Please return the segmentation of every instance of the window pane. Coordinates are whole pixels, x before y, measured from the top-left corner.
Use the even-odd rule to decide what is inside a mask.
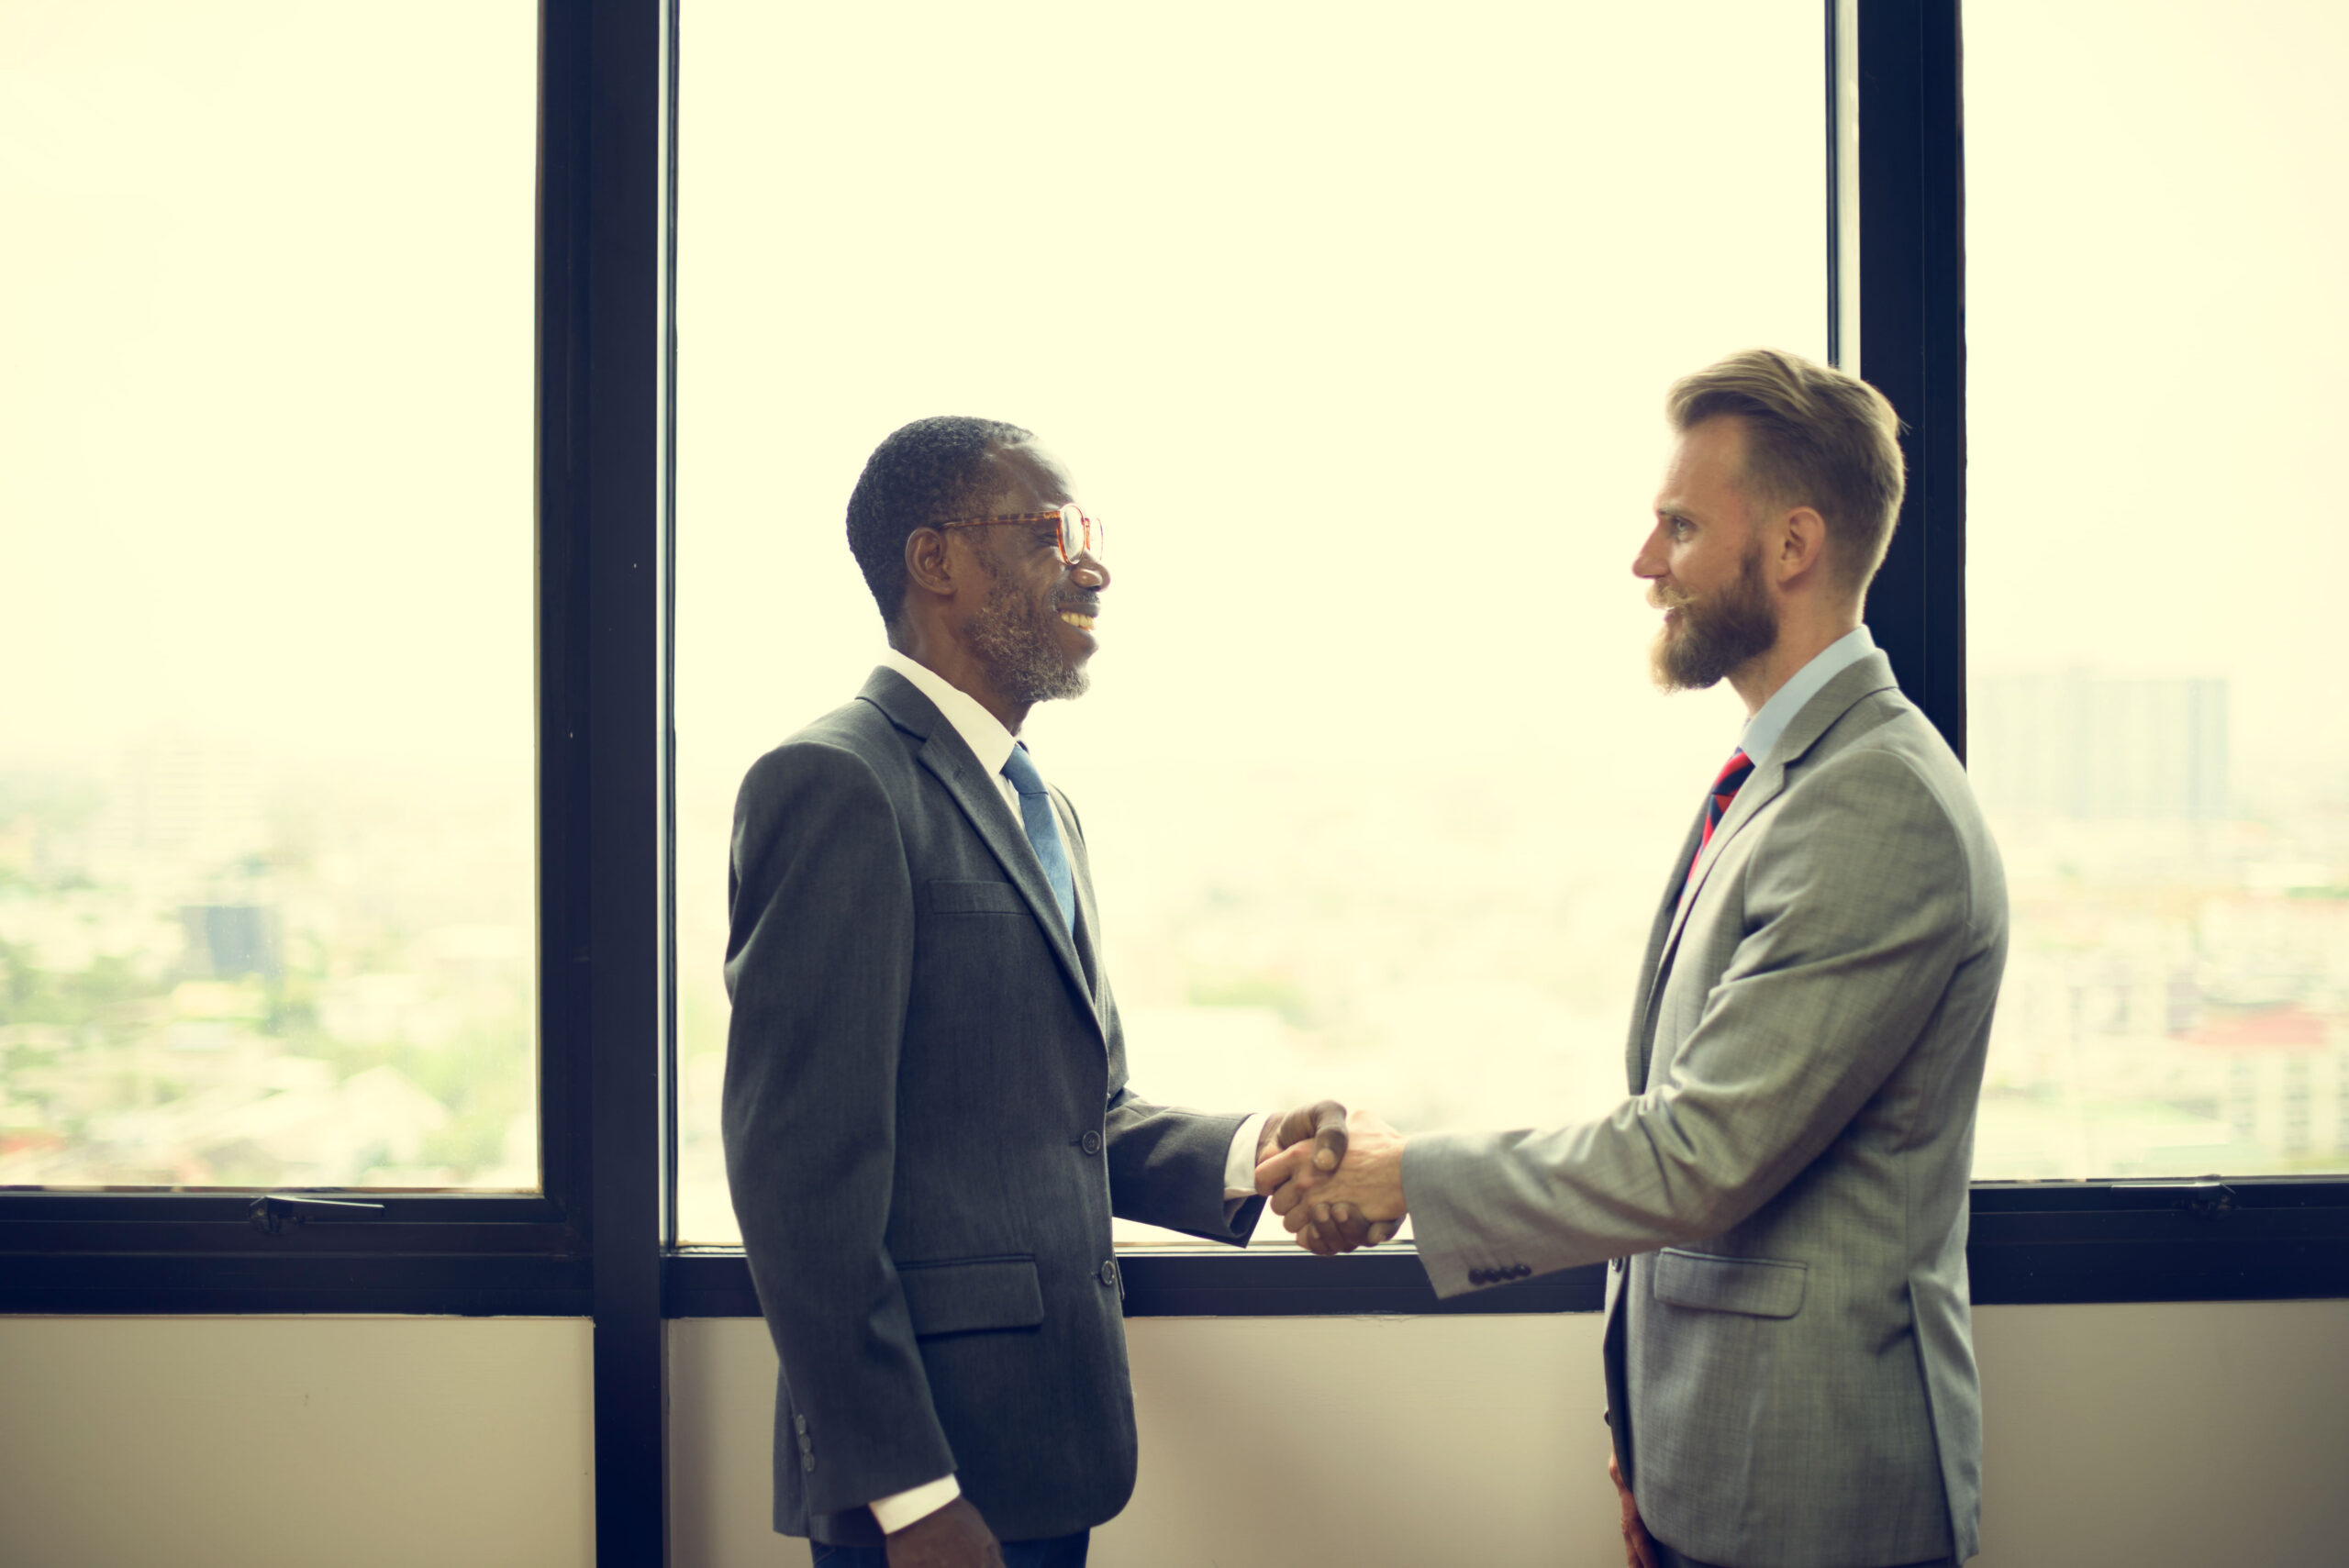
[[[108,0],[0,10],[0,205],[10,216],[0,300],[0,665],[9,672],[0,777],[0,1184],[537,1186],[534,1026],[531,286],[536,22],[533,6],[444,3],[388,8]]]
[[[935,413],[975,414],[1024,424],[1065,460],[1114,547],[1093,693],[1030,717],[1034,755],[1081,808],[1138,1092],[1206,1108],[1259,1109],[1335,1093],[1406,1125],[1570,1119],[1622,1095],[1624,1026],[1648,924],[1685,828],[1742,720],[1727,691],[1667,701],[1645,677],[1652,616],[1630,571],[1666,450],[1661,399],[1673,377],[1754,342],[1824,351],[1821,13],[1806,0],[1649,7],[1201,6],[1155,12],[1033,5],[921,13],[694,2],[683,21],[678,672],[683,1240],[733,1240],[718,1140],[728,817],[752,759],[860,688],[883,629],[841,539],[843,506],[868,451],[899,424]]]
[[[2331,6],[2127,3],[1968,7],[1971,762],[2012,881],[2014,940],[1989,1062],[1976,1163],[1980,1178],[2349,1171],[2349,728],[2334,674],[2343,632],[2324,599],[2349,571],[2349,541],[2329,505],[2344,412],[2349,219],[2349,14]]]

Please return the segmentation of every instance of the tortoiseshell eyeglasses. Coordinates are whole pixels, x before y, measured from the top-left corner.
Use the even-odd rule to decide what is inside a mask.
[[[1063,564],[1074,565],[1080,554],[1089,553],[1097,561],[1102,559],[1105,537],[1103,523],[1086,516],[1075,503],[1070,503],[1052,510],[946,521],[937,525],[941,529],[1009,525],[1038,525],[1049,523],[1056,526],[1055,545]]]

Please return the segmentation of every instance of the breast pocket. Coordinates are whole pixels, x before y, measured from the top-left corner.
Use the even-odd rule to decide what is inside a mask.
[[[1790,1318],[1799,1311],[1806,1295],[1808,1263],[1708,1254],[1667,1248],[1658,1254],[1653,1279],[1653,1294],[1658,1300],[1680,1307],[1765,1318]]]
[[[1013,884],[990,881],[940,881],[929,883],[930,909],[940,915],[1020,915],[1028,912],[1027,902]]]
[[[1032,1329],[1042,1325],[1044,1314],[1040,1280],[1032,1254],[898,1264],[899,1281],[917,1338],[985,1331]]]

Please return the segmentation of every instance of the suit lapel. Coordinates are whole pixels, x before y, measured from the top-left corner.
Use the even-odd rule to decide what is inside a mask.
[[[1666,943],[1667,953],[1674,947],[1711,870],[1741,830],[1785,787],[1787,769],[1785,761],[1776,758],[1749,776],[1696,862],[1685,895],[1675,900],[1675,915]]]
[[[954,728],[918,690],[893,671],[877,670],[862,693],[902,728],[924,740],[918,760],[940,782],[1024,897],[1059,965],[1100,1029],[1100,1016],[1092,985],[1033,848],[997,788]],[[1088,891],[1079,877],[1080,909]]]
[[[1880,651],[1866,656],[1836,675],[1795,715],[1773,749],[1770,760],[1747,780],[1698,860],[1684,898],[1676,887],[1668,891],[1658,918],[1662,940],[1651,939],[1652,957],[1631,1054],[1633,1068],[1632,1093],[1643,1093],[1653,1040],[1653,1016],[1681,935],[1709,873],[1738,833],[1787,787],[1789,772],[1844,714],[1869,694],[1897,687],[1887,657]],[[1702,808],[1678,863],[1685,868],[1701,839]]]
[[[1627,1046],[1627,1074],[1630,1092],[1636,1095],[1644,1092],[1653,1034],[1654,1002],[1664,964],[1666,942],[1675,929],[1675,917],[1688,866],[1700,843],[1704,812],[1702,805],[1673,863],[1673,868],[1654,917],[1641,973],[1640,998]]]
[[[1102,1009],[1102,967],[1099,961],[1097,913],[1089,874],[1089,862],[1072,810],[1055,787],[1052,796],[1064,843],[1070,854],[1077,911],[1074,944],[1097,1015]]]

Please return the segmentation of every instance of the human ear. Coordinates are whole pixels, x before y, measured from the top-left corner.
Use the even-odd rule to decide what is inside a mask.
[[[1781,580],[1790,582],[1817,568],[1825,557],[1827,548],[1826,527],[1822,517],[1814,509],[1807,506],[1795,508],[1782,517],[1779,525],[1780,539],[1776,554]]]
[[[943,596],[952,595],[955,586],[948,537],[943,531],[930,528],[917,528],[908,534],[904,549],[904,560],[909,583],[926,592]]]

